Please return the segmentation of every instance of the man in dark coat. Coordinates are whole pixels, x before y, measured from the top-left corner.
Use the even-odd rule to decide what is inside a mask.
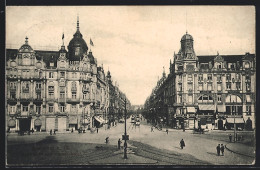
[[[185,148],[185,143],[183,139],[181,139],[180,144],[181,149],[183,149],[184,146]]]
[[[50,131],[50,135],[52,135],[52,128]]]
[[[120,146],[122,142],[121,141],[119,137],[118,144],[118,149],[120,149]]]
[[[222,143],[220,148],[222,155],[223,157],[224,155],[224,145]]]
[[[232,136],[233,135],[229,134],[229,141],[232,142]]]
[[[219,143],[217,147],[216,146],[217,151],[217,155],[220,156],[220,150],[221,148]]]

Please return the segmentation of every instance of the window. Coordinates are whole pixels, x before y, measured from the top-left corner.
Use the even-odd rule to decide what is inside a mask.
[[[80,47],[76,47],[75,51],[75,55],[79,55],[80,53]]]
[[[36,113],[39,114],[41,113],[41,106],[36,105]]]
[[[28,104],[26,107],[26,105],[22,107],[22,111],[25,112],[29,111],[28,110]]]
[[[72,99],[76,99],[76,92],[72,92]]]
[[[192,89],[193,84],[192,83],[188,83],[188,90],[191,91],[192,91],[193,87]]]
[[[246,106],[246,113],[247,115],[251,115],[251,106]]]
[[[179,103],[182,103],[182,95],[179,95]]]
[[[217,91],[221,91],[222,90],[221,83],[218,83],[217,86]]]
[[[188,98],[188,103],[192,103],[193,99],[192,101],[192,95],[189,95]]]
[[[221,64],[218,64],[217,67],[219,69],[223,68],[222,67]]]
[[[211,81],[212,79],[212,74],[208,74],[208,80]]]
[[[198,80],[201,81],[203,80],[203,75],[201,74],[198,75]]]
[[[250,76],[248,75],[246,75],[246,81],[250,81]]]
[[[246,95],[246,102],[249,103],[251,102],[251,96],[250,95]]]
[[[226,89],[229,90],[231,89],[231,83],[226,83]]]
[[[54,99],[54,92],[53,91],[49,91],[49,98]]]
[[[49,111],[50,113],[54,112],[54,108],[52,104],[49,104]]]
[[[210,91],[212,90],[212,83],[208,83],[208,88],[207,86],[209,92]]]
[[[36,96],[37,99],[41,99],[41,93],[37,93]]]
[[[236,76],[236,80],[239,81],[240,81],[240,74],[237,73]]]
[[[15,113],[16,111],[16,106],[10,106],[10,113]]]
[[[76,111],[76,105],[71,105],[71,112],[75,113]]]
[[[50,62],[50,67],[54,67],[54,62]]]
[[[61,78],[65,78],[65,72],[60,72],[60,76]]]
[[[249,62],[246,62],[245,64],[245,68],[250,68],[250,66]]]
[[[182,91],[182,84],[179,84],[179,91]]]
[[[41,89],[41,83],[36,83],[36,87],[37,89]]]
[[[49,72],[49,78],[53,78],[53,72]]]
[[[83,93],[83,99],[87,99],[87,94],[85,93]]]
[[[238,82],[236,84],[236,89],[239,90],[241,89],[241,84],[242,83]]]
[[[231,81],[231,74],[227,74],[226,76],[226,80],[229,81]]]
[[[65,106],[64,105],[60,105],[60,112],[65,112]]]
[[[179,81],[182,81],[182,75],[179,75]]]
[[[192,75],[190,74],[188,74],[188,80],[191,81],[192,81]]]
[[[251,84],[252,83],[246,83],[246,90],[249,91],[251,90],[251,86],[250,88]]]
[[[217,75],[217,81],[221,81],[221,75]]]
[[[217,99],[218,103],[221,103],[222,99],[221,95],[217,95]]]
[[[65,92],[60,92],[60,98],[63,99],[65,98]]]
[[[228,63],[228,68],[230,69],[234,69],[235,67],[235,63]]]
[[[199,83],[201,84],[197,84],[199,85],[199,90],[202,91],[203,89],[203,84]]]
[[[16,99],[16,94],[15,93],[11,93],[10,96],[11,99]]]

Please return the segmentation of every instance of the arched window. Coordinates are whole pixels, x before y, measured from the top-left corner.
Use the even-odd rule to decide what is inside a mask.
[[[213,98],[211,96],[207,95],[203,95],[198,98],[198,103],[212,103],[213,102]]]
[[[227,96],[225,101],[227,102],[225,103],[234,103],[232,102],[237,103],[242,103],[242,101],[240,97],[236,95],[229,95]]]
[[[250,68],[250,63],[248,62],[245,63],[245,68]]]

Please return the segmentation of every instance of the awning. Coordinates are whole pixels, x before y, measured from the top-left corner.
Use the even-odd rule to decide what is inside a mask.
[[[199,105],[199,110],[215,110],[215,105]]]
[[[194,107],[187,107],[187,112],[190,113],[195,113],[196,111]]]
[[[222,113],[226,112],[226,108],[225,105],[217,105],[217,110],[218,112],[222,112]]]
[[[15,120],[11,119],[8,121],[8,126],[11,127],[15,127],[16,123]]]
[[[94,118],[98,121],[98,122],[103,123],[103,119],[100,117],[95,116]]]
[[[243,118],[235,118],[235,123],[237,124],[241,123],[239,124],[244,123],[245,123]],[[234,124],[234,118],[226,118],[226,122],[232,124]]]
[[[42,124],[41,120],[40,119],[36,119],[34,122],[34,125],[37,126],[41,126]]]
[[[98,118],[103,122],[101,123],[105,123],[105,120],[101,117]]]
[[[77,116],[69,116],[69,124],[77,124]]]

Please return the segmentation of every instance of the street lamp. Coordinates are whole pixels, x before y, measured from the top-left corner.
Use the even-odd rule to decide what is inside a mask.
[[[234,109],[235,111],[234,100],[233,103],[233,110],[232,108],[234,119],[234,143],[236,140],[236,127],[235,118]]]
[[[126,97],[125,100],[125,132],[123,136],[123,140],[125,141],[124,144],[124,159],[127,159],[127,144],[126,140],[130,139],[129,138],[128,134],[127,136],[126,127],[126,111],[127,113],[126,106]]]

